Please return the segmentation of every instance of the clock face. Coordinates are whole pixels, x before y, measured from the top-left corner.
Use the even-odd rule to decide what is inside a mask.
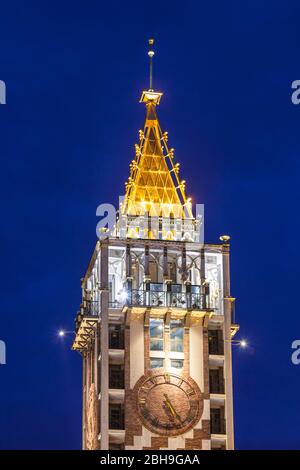
[[[158,434],[174,436],[184,433],[200,419],[203,409],[203,401],[200,390],[196,383],[189,377],[182,377],[161,371],[141,378],[135,386],[137,394],[137,404],[138,410],[141,420],[146,427],[153,432]]]

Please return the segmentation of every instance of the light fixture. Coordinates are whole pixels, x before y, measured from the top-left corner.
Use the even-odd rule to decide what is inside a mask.
[[[69,331],[61,329],[59,331],[58,329],[57,335],[62,338],[69,334],[73,334],[74,333],[73,331]]]
[[[227,340],[225,339],[226,342],[229,342],[234,345],[240,346],[241,348],[245,348],[249,345],[248,344],[247,340],[243,339],[241,340],[237,340],[231,339]]]
[[[218,238],[225,244],[229,244],[228,243],[230,240],[230,236],[228,235],[223,235]]]
[[[122,290],[119,295],[121,301],[124,302],[127,300],[128,296],[128,294],[126,290]]]

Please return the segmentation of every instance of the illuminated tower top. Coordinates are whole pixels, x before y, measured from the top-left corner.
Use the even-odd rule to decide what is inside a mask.
[[[149,42],[150,48],[148,54],[150,58],[150,87],[148,91],[143,91],[140,101],[146,105],[146,116],[144,129],[139,131],[139,144],[135,145],[136,158],[130,163],[130,175],[126,184],[126,194],[119,214],[134,217],[142,216],[193,220],[191,200],[185,193],[185,186],[186,182],[179,177],[179,163],[174,163],[174,149],[168,146],[168,132],[162,132],[157,115],[157,109],[163,93],[153,91],[152,62],[154,52],[152,48],[154,40],[150,38]],[[169,229],[168,236],[162,238],[175,239]],[[133,230],[129,236],[134,236]],[[156,238],[152,232],[152,238]]]

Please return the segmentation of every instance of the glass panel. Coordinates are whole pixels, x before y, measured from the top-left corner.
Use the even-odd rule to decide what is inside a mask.
[[[109,327],[109,348],[114,349],[123,349],[124,347],[124,330],[122,326],[120,325],[116,325],[110,324]]]
[[[210,330],[208,331],[209,349],[209,354],[216,355],[223,355],[224,353],[224,348],[223,335],[222,330]]]
[[[124,429],[124,411],[121,405],[117,404],[110,404],[109,407],[109,428],[112,429]]]
[[[150,339],[150,350],[153,351],[163,351],[163,340]]]
[[[171,287],[171,291],[174,293],[181,293],[182,289],[182,285],[178,284],[172,284]]]
[[[155,292],[159,292],[163,291],[163,284],[161,283],[150,283],[150,291]]]
[[[124,387],[124,367],[121,365],[110,365],[109,368],[109,388],[116,389],[123,389]]]
[[[114,301],[115,299],[115,276],[111,274],[109,274],[109,301],[110,303]]]
[[[196,294],[200,294],[200,286],[198,285],[191,285],[191,293]]]
[[[164,321],[161,319],[151,319],[150,322],[150,350],[153,351],[153,350],[162,351],[164,346]]]
[[[171,366],[172,368],[181,369],[183,368],[183,359],[171,359]]]
[[[183,325],[181,320],[174,320],[170,322],[170,350],[173,352],[183,352],[183,346],[184,330]]]
[[[150,358],[150,367],[151,369],[156,368],[163,368],[164,366],[164,359],[162,358]]]

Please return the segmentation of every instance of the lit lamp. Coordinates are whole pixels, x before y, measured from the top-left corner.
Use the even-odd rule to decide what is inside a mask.
[[[71,331],[67,331],[62,329],[60,329],[57,334],[58,336],[62,338],[69,334],[73,334],[75,332]]]
[[[230,236],[228,235],[223,235],[218,238],[225,244],[228,244],[230,240]]]
[[[121,302],[125,302],[127,300],[128,296],[128,294],[126,290],[122,290],[119,294],[119,295]]]
[[[246,348],[248,346],[248,342],[244,339],[240,340],[236,340],[230,339],[224,341],[229,342],[234,345],[240,346],[242,348]]]

